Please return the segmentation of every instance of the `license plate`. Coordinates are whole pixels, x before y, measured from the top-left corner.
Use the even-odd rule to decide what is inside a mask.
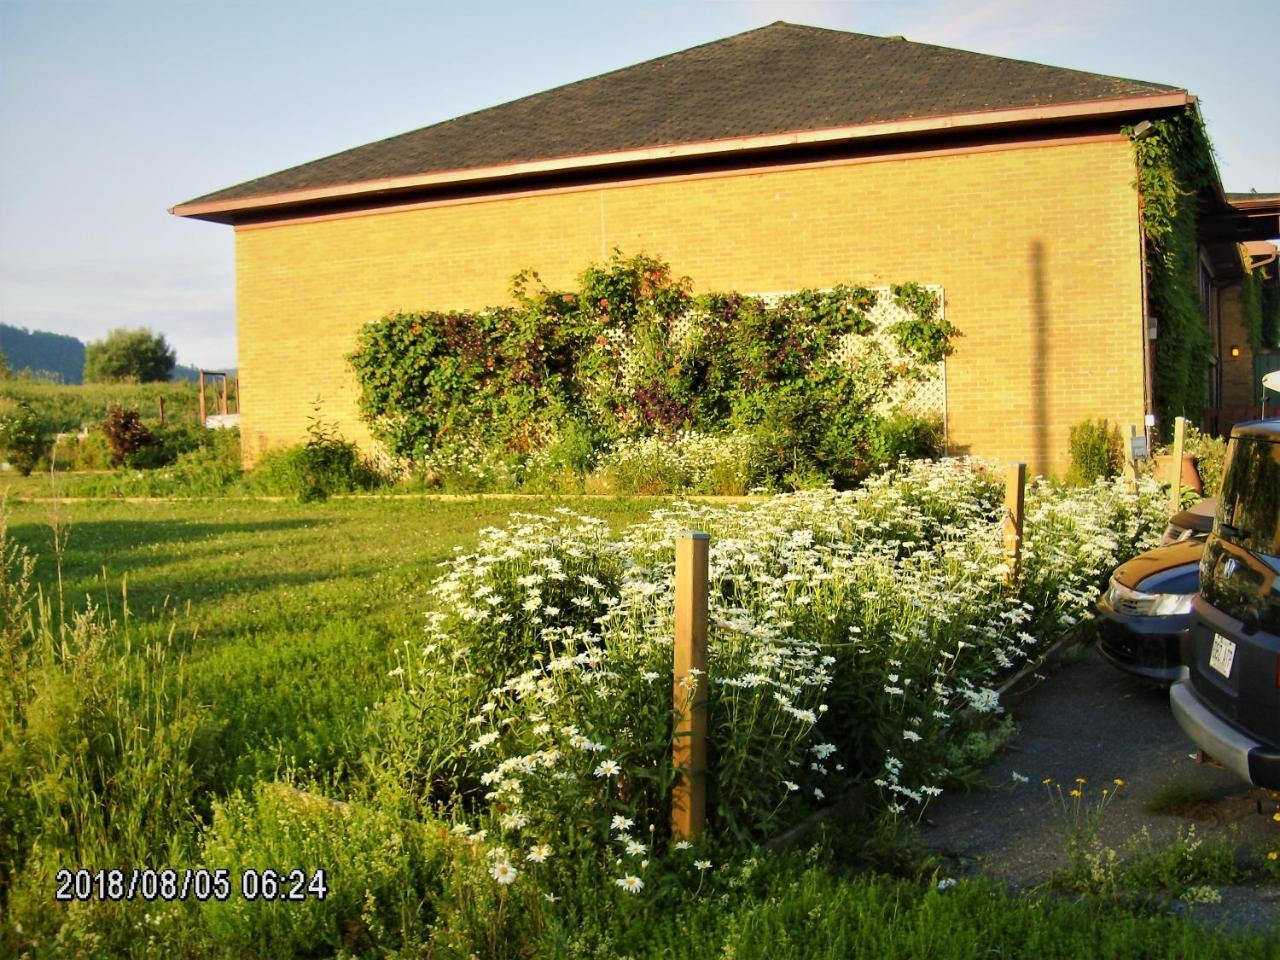
[[[1215,634],[1208,665],[1223,676],[1229,678],[1233,664],[1237,644],[1219,634]]]

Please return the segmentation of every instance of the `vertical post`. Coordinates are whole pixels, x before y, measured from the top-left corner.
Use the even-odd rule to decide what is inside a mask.
[[[228,379],[226,375],[222,373],[221,378],[221,391],[219,399],[219,413],[225,416],[228,412],[227,399],[228,401],[227,390],[227,383]]]
[[[234,380],[235,413],[238,414],[241,412],[240,403],[240,389],[238,375]]]
[[[199,385],[199,397],[198,408],[199,422],[201,427],[206,426],[206,409],[205,386],[205,378],[204,371],[200,370],[198,375]]]
[[[1137,437],[1136,425],[1131,424],[1129,427],[1128,438],[1125,446],[1123,476],[1131,493],[1137,493],[1137,465],[1134,453],[1134,443]]]
[[[676,542],[675,623],[673,698],[676,719],[672,749],[673,764],[677,772],[672,799],[672,830],[677,839],[692,839],[700,835],[705,824],[707,787],[706,744],[708,725],[706,658],[708,611],[708,560],[709,534],[687,530],[679,535]]]
[[[163,395],[157,395],[157,403],[159,422],[162,428],[165,424],[166,419],[165,412],[165,399]]]
[[[1181,508],[1181,493],[1186,421],[1184,417],[1180,416],[1175,419],[1175,428],[1172,455],[1172,471],[1170,501],[1170,515],[1178,513]]]
[[[1017,462],[1009,464],[1006,474],[1004,536],[1005,559],[1009,569],[1008,582],[1015,585],[1020,577],[1024,516],[1026,469],[1025,463]]]

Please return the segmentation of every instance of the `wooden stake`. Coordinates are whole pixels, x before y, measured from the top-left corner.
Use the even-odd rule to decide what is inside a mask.
[[[207,426],[206,419],[205,375],[203,369],[198,373],[199,385],[199,402],[198,406],[199,422],[201,427]]]
[[[1137,426],[1130,424],[1128,440],[1125,446],[1123,476],[1131,493],[1137,494],[1137,465],[1133,453],[1133,443],[1137,436]]]
[[[706,656],[708,612],[708,562],[709,534],[687,530],[678,536],[676,543],[675,624],[673,700],[676,719],[672,749],[673,764],[677,772],[672,798],[672,830],[677,839],[692,839],[701,834],[705,823],[707,786],[706,741],[708,726]]]
[[[1172,471],[1170,501],[1170,516],[1181,511],[1181,493],[1186,421],[1184,417],[1178,416],[1175,421],[1175,430],[1172,454]]]
[[[165,398],[161,395],[157,395],[157,400],[158,414],[160,426],[164,426],[166,421],[165,408]]]
[[[1006,562],[1009,568],[1008,582],[1015,585],[1020,577],[1024,516],[1026,469],[1025,462],[1010,463],[1006,473],[1004,540]]]

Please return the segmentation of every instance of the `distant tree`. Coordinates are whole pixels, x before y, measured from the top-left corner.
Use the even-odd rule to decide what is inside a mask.
[[[177,359],[163,336],[146,329],[119,329],[111,330],[104,339],[89,343],[85,350],[84,379],[85,383],[130,381],[139,382],[168,381]]]
[[[12,372],[7,356],[0,350],[0,380],[5,380],[11,378]]]

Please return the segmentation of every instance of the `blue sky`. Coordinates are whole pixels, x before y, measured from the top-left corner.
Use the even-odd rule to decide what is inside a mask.
[[[233,244],[231,227],[173,218],[166,209],[182,200],[327,154],[781,19],[927,42],[1185,87],[1201,98],[1227,190],[1280,190],[1280,112],[1276,111],[1280,5],[1274,0],[1165,0],[1157,2],[990,0],[968,3],[909,0],[718,0],[680,3],[547,2],[487,3],[171,0],[0,0],[0,321],[92,339],[119,325],[146,325],[166,334],[182,361],[215,367],[235,364]]]

